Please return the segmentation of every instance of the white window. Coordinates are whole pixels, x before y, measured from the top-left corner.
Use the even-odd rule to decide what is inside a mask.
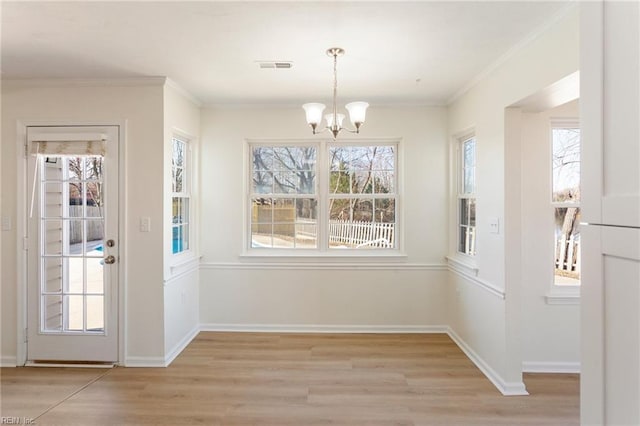
[[[469,135],[459,139],[459,151],[458,198],[457,202],[458,210],[458,252],[472,256],[476,255],[476,149],[476,140],[474,135]]]
[[[279,249],[312,250],[323,252],[345,249],[396,249],[397,209],[397,143],[347,145],[342,142],[318,142],[281,144],[249,143],[250,183],[248,202],[249,232],[250,238],[247,246],[252,249]]]
[[[318,151],[315,145],[288,145],[279,146],[253,145],[251,151],[250,222],[251,248],[317,248],[317,219],[318,215],[317,174],[316,168]]]
[[[172,254],[179,254],[189,250],[191,247],[190,228],[191,222],[191,176],[190,151],[188,141],[182,138],[173,137],[172,142]]]
[[[394,248],[396,217],[396,146],[344,146],[336,144],[329,147],[329,248],[349,247],[354,248]]]
[[[579,124],[575,121],[556,122],[551,124],[552,180],[551,207],[554,217],[554,285],[578,285],[580,281],[580,231],[579,227],[580,217],[580,131]]]

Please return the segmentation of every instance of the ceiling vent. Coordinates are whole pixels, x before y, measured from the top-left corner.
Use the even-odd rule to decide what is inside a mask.
[[[261,69],[287,69],[292,68],[293,64],[292,62],[282,61],[257,61]]]

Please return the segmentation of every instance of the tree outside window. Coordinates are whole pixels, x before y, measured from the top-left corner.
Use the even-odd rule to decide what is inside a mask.
[[[254,143],[251,147],[250,230],[250,248],[263,248],[313,249],[322,251],[330,249],[370,249],[395,247],[396,203],[396,145],[351,146],[335,145],[325,142],[316,144],[267,145]],[[325,158],[326,162],[318,162],[319,157]]]
[[[577,123],[552,123],[552,205],[555,225],[554,234],[554,285],[576,285],[580,283],[580,151],[581,146],[580,135],[580,129]]]

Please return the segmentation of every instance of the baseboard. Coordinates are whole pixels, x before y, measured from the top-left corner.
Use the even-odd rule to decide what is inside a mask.
[[[124,367],[130,367],[161,368],[166,367],[165,363],[165,359],[162,357],[147,357],[129,356],[125,358]]]
[[[169,353],[165,355],[164,364],[165,367],[169,366],[175,359],[189,344],[198,334],[200,331],[200,326],[195,326],[192,330],[185,335],[174,347]]]
[[[25,365],[26,367],[41,368],[73,368],[96,369],[110,369],[115,367],[115,363],[97,363],[93,364],[85,363],[70,363],[62,362],[58,363],[54,362],[44,362],[46,363],[39,362],[27,361]]]
[[[524,361],[522,366],[523,372],[528,373],[565,373],[580,374],[580,362],[528,362]]]
[[[449,326],[407,325],[398,325],[394,326],[378,325],[317,325],[295,324],[225,324],[207,323],[200,325],[200,331],[250,332],[300,333],[447,333]]]
[[[1,356],[0,359],[0,367],[16,367],[17,365],[17,358],[14,356]]]
[[[465,354],[495,386],[502,394],[506,396],[529,395],[523,382],[507,382],[494,370],[459,336],[450,327],[448,330],[448,334],[451,338]]]

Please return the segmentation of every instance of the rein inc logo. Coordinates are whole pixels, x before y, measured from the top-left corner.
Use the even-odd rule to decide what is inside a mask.
[[[0,418],[0,425],[34,425],[36,424],[34,419],[33,418],[23,417],[19,417],[3,416],[1,417]]]

